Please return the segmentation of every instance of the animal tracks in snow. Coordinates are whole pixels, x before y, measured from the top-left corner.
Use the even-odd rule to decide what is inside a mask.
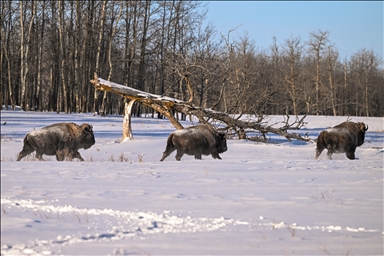
[[[58,236],[57,239],[49,240],[36,240],[33,245],[28,246],[19,244],[15,245],[5,245],[1,248],[2,253],[11,254],[18,253],[31,254],[33,253],[50,254],[50,247],[57,245],[65,245],[78,243],[93,242],[101,240],[116,240],[136,237],[150,234],[163,233],[208,232],[224,228],[230,224],[237,224],[233,220],[221,217],[217,218],[204,218],[180,217],[172,215],[167,211],[160,214],[149,212],[142,212],[124,211],[109,209],[81,209],[69,205],[61,206],[53,206],[50,202],[41,200],[40,201],[28,200],[13,200],[2,198],[1,201],[2,207],[13,208],[24,211],[48,212],[52,214],[72,214],[78,216],[88,216],[87,218],[94,216],[98,216],[102,220],[107,221],[111,218],[119,220],[120,226],[113,226],[111,229],[100,234],[74,235],[68,235],[64,237]],[[96,225],[98,224],[89,222],[88,224]]]
[[[1,254],[38,254],[47,255],[56,253],[54,247],[58,245],[62,246],[74,244],[113,240],[130,239],[137,237],[143,238],[147,235],[156,234],[201,232],[208,232],[219,230],[230,232],[232,226],[242,225],[251,228],[263,227],[271,230],[280,229],[334,232],[384,232],[374,229],[367,229],[363,227],[344,227],[337,225],[320,226],[300,225],[296,223],[288,224],[283,221],[279,222],[271,221],[267,218],[262,216],[254,223],[222,217],[214,218],[196,218],[189,216],[183,217],[172,215],[170,211],[165,211],[161,213],[133,211],[125,211],[110,209],[92,209],[79,208],[69,205],[57,206],[58,200],[50,201],[41,200],[37,201],[33,200],[17,200],[6,198],[2,198],[1,203],[3,211],[22,212],[39,212],[40,215],[50,214],[55,215],[69,214],[77,216],[86,216],[87,220],[93,217],[98,217],[93,221],[89,221],[86,225],[97,225],[101,222],[112,222],[111,220],[117,221],[118,225],[111,225],[110,229],[100,233],[88,234],[76,234],[61,236],[60,235],[55,239],[36,240],[28,244],[6,244],[1,247]]]

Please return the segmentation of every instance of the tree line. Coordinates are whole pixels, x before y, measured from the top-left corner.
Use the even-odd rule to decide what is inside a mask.
[[[363,48],[348,58],[341,59],[336,46],[330,40],[330,32],[321,30],[309,31],[306,41],[299,37],[292,37],[279,41],[273,37],[270,47],[260,50],[245,32],[243,36],[233,37],[236,27],[225,34],[218,34],[213,24],[203,25],[207,10],[204,2],[175,0],[165,1],[142,0],[138,1],[89,0],[81,1],[72,0],[62,1],[33,0],[25,1],[3,0],[1,4],[1,92],[0,99],[2,104],[13,107],[18,106],[27,111],[82,112],[95,112],[101,114],[123,114],[126,99],[111,93],[97,91],[90,83],[95,72],[102,78],[143,91],[185,100],[190,97],[187,82],[193,89],[193,104],[231,114],[251,114],[259,116],[277,114],[300,114],[371,116],[384,116],[384,72],[381,60],[373,50]],[[156,114],[152,109],[137,105],[133,114],[138,116],[144,113]]]

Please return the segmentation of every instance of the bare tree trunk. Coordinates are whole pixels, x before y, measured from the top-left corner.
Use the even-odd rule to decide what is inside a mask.
[[[9,57],[11,53],[9,45],[10,45],[9,40],[11,32],[12,25],[12,15],[8,15],[7,21],[5,21],[6,17],[7,7],[9,13],[11,13],[12,5],[11,1],[8,0],[8,6],[6,6],[6,1],[1,1],[1,12],[0,14],[2,18],[0,19],[1,23],[1,34],[0,38],[1,40],[0,45],[1,43],[1,49],[3,49],[0,54],[1,56],[1,65],[3,62],[3,58],[4,56],[7,64],[7,75],[8,89],[8,93],[6,93],[6,85],[1,83],[0,88],[4,89],[4,94],[6,107],[8,109],[9,100],[14,111],[15,105],[15,101],[12,86],[12,82],[13,78],[11,72],[11,61]],[[3,74],[3,65],[0,66],[0,75]]]
[[[75,110],[78,114],[81,110],[81,98],[80,94],[81,92],[80,87],[79,89],[80,83],[79,72],[81,72],[80,68],[81,62],[81,53],[80,55],[81,49],[81,45],[80,45],[83,33],[82,34],[80,20],[81,20],[81,16],[80,1],[76,1],[76,32],[77,36],[75,38],[75,45],[74,62],[75,68],[74,72],[75,72],[74,76],[75,98],[76,105]]]
[[[52,112],[53,110],[54,112],[54,104],[53,100],[54,96],[53,98],[54,93],[53,86],[54,85],[53,82],[53,74],[52,67],[50,67],[49,70],[49,85],[50,83],[49,89],[48,96],[49,94],[49,98],[48,105],[49,103],[48,111]]]
[[[299,69],[298,69],[300,61],[301,53],[301,47],[300,43],[301,43],[299,38],[290,38],[285,41],[285,46],[284,51],[286,56],[283,59],[287,64],[289,68],[289,73],[286,77],[286,82],[290,85],[290,89],[288,89],[288,92],[291,97],[294,116],[298,114],[297,105],[298,107],[298,87],[297,82],[299,74]]]
[[[20,68],[21,66],[20,75],[20,84],[21,90],[20,105],[23,110],[25,108],[25,104],[24,99],[26,83],[25,82],[25,69],[26,63],[25,65],[24,38],[24,22],[23,5],[23,1],[20,1]]]
[[[125,29],[126,27],[125,34],[125,40],[124,59],[124,73],[123,82],[125,86],[128,86],[130,83],[129,79],[130,79],[129,69],[130,63],[129,57],[130,55],[130,51],[129,46],[130,46],[129,42],[129,38],[131,29],[131,24],[130,7],[128,0],[126,3],[125,1]]]
[[[59,0],[58,5],[59,11],[58,20],[59,36],[60,42],[60,46],[61,66],[61,72],[62,88],[62,92],[64,107],[64,112],[68,114],[68,98],[67,100],[68,94],[65,73],[66,57],[66,53],[63,41],[63,37],[64,17],[64,2]]]
[[[146,54],[146,49],[148,40],[147,39],[147,34],[150,23],[149,24],[150,14],[151,0],[145,0],[144,14],[143,21],[143,28],[140,45],[140,52],[138,72],[138,86],[137,86],[139,90],[144,90],[144,86],[146,67],[146,60],[145,62]],[[141,110],[140,105],[139,105],[136,110],[136,116],[140,116],[141,114]]]
[[[87,13],[88,14],[84,15],[86,27],[86,35],[83,41],[82,50],[80,56],[82,62],[81,70],[82,76],[80,82],[82,84],[81,93],[81,112],[87,112],[92,111],[92,98],[94,98],[94,95],[91,96],[91,88],[85,85],[87,80],[86,75],[90,73],[91,59],[91,48],[93,45],[93,41],[94,19],[95,5],[95,1],[89,0],[87,8]]]
[[[27,110],[29,109],[28,100],[28,93],[29,91],[28,84],[26,81],[28,73],[29,67],[27,62],[28,62],[29,45],[31,36],[31,32],[36,12],[36,3],[34,0],[32,3],[32,15],[29,24],[27,39],[25,43],[25,35],[24,20],[25,22],[24,15],[25,17],[23,5],[26,2],[20,1],[20,28],[21,32],[20,47],[21,70],[20,74],[21,80],[21,105],[22,109]]]
[[[335,88],[334,90],[333,79],[332,72],[329,72],[329,81],[330,87],[331,101],[333,113],[334,116],[337,116],[336,103]]]
[[[11,102],[12,110],[15,110],[15,105],[14,98],[12,90],[12,81],[11,68],[11,64],[8,56],[8,52],[3,43],[3,48],[4,48],[3,52],[7,61],[7,66],[8,66],[7,70],[8,74],[8,83],[9,97]]]
[[[104,25],[105,11],[106,5],[108,0],[104,0],[102,6],[102,11],[100,20],[99,35],[99,39],[97,48],[96,61],[96,72],[99,72],[99,62],[101,49],[101,45],[103,37]],[[94,92],[94,101],[93,105],[92,112],[98,112],[98,92],[96,89]]]
[[[113,39],[116,32],[116,30],[118,23],[119,23],[122,12],[122,6],[120,6],[118,17],[117,17],[115,25],[113,27],[113,21],[111,25],[113,28],[110,35],[108,50],[108,57],[109,69],[108,80],[111,80],[113,70],[112,59],[111,60],[112,45]],[[107,92],[104,92],[101,108],[102,114],[106,115],[107,113],[106,106],[107,96]]]
[[[338,56],[338,52],[335,50],[334,50],[332,46],[329,46],[327,52],[326,59],[328,72],[328,76],[330,89],[330,93],[331,103],[333,114],[335,116],[337,115],[336,104],[336,92],[333,80],[333,74],[335,66],[337,62]]]
[[[366,75],[365,88],[365,107],[366,117],[369,117],[369,100],[368,93],[369,93],[368,86],[369,88],[368,79],[368,75]]]
[[[123,134],[122,139],[123,141],[128,140],[132,140],[133,138],[132,132],[131,121],[132,110],[133,106],[136,101],[135,99],[131,100],[127,103],[126,101],[125,105],[124,110],[123,129]],[[106,91],[105,92],[106,94]]]
[[[316,115],[320,115],[320,91],[321,69],[321,61],[322,57],[321,55],[324,47],[328,40],[329,32],[327,31],[323,31],[319,30],[319,31],[310,33],[310,40],[309,44],[310,50],[314,53],[315,57],[316,68],[315,77],[315,91],[316,99],[315,97],[316,103]]]
[[[372,50],[366,53],[367,63],[367,67],[365,79],[365,108],[366,116],[369,117],[370,115],[369,107],[370,103],[369,94],[369,87],[373,85],[370,84],[375,84],[371,82],[371,81],[374,76],[373,73],[374,73],[373,70],[376,69],[378,64],[376,57],[373,52]]]
[[[344,87],[343,89],[344,93],[342,93],[343,100],[343,104],[346,104],[346,102],[349,97],[346,96],[348,95],[346,95],[348,91],[347,90],[347,61],[345,61],[344,66]],[[344,110],[342,113],[342,115],[344,115],[349,112],[349,105],[348,103],[348,107],[346,111]]]
[[[42,8],[42,24],[40,30],[40,34],[38,50],[38,64],[37,79],[37,83],[36,94],[35,96],[37,99],[38,110],[42,112],[44,108],[43,106],[42,85],[42,70],[43,50],[44,33],[45,27],[45,10],[46,4],[44,1]]]
[[[320,113],[319,108],[320,110],[319,104],[320,106],[320,54],[318,51],[316,54],[316,67],[315,84],[315,88],[316,94],[315,92],[316,98],[316,115],[319,115]]]
[[[357,92],[355,95],[355,100],[356,98],[355,103],[355,115],[358,116],[359,116],[359,108],[360,110],[359,101],[359,95]],[[361,89],[361,82],[359,78],[358,85]]]

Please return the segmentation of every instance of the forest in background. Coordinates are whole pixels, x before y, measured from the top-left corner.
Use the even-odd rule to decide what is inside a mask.
[[[27,111],[47,111],[71,113],[92,112],[100,114],[123,114],[126,99],[114,94],[97,91],[90,82],[95,72],[102,78],[147,92],[187,100],[189,96],[185,76],[189,80],[194,92],[193,104],[231,114],[275,115],[282,114],[341,115],[350,116],[384,116],[384,73],[382,61],[373,50],[362,48],[347,59],[340,59],[337,46],[330,41],[330,31],[310,30],[306,39],[292,36],[281,41],[271,37],[271,45],[266,49],[260,49],[247,34],[233,38],[236,27],[225,34],[218,34],[213,24],[203,25],[206,14],[206,3],[198,1],[114,1],[110,0],[24,1],[5,0],[0,2],[1,26],[1,93],[0,98],[2,105],[20,106]],[[155,114],[154,110],[137,105],[134,110],[135,117],[145,113]]]

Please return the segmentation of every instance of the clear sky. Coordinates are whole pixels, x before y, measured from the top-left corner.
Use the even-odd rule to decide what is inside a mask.
[[[246,31],[249,37],[260,50],[269,48],[273,42],[272,38],[276,36],[278,44],[282,45],[287,38],[294,37],[300,37],[303,42],[309,40],[309,33],[318,30],[328,30],[330,34],[329,38],[331,43],[335,45],[339,52],[339,55],[342,61],[345,57],[349,58],[363,48],[368,50],[372,49],[383,60],[383,11],[384,13],[383,1],[262,1],[210,1],[202,3],[208,8],[207,18],[204,22],[212,22],[217,31],[217,35],[224,34],[226,36],[229,30],[241,25],[237,30],[230,35],[234,37],[243,36]]]

